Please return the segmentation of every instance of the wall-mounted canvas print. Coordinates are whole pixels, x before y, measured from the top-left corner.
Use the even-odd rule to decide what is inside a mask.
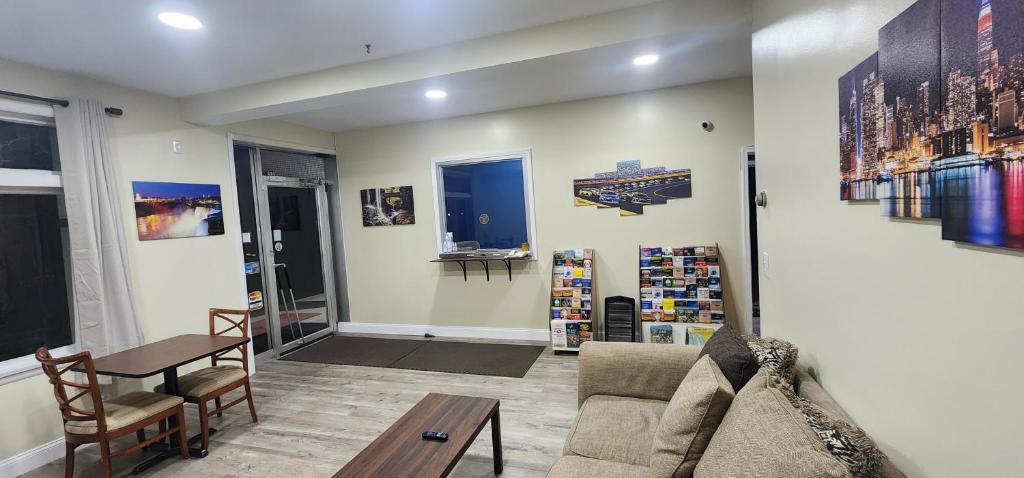
[[[919,0],[879,31],[878,88],[885,99],[881,108],[875,112],[885,126],[876,132],[881,147],[878,178],[878,192],[884,215],[917,218],[941,218],[943,239],[1024,250],[1024,3],[1019,0]],[[844,159],[844,176],[856,171],[853,161],[862,158],[855,153],[857,135],[848,109],[854,106],[849,97],[857,91],[853,72],[842,77],[840,93],[842,119],[846,115],[840,127],[841,147]]]
[[[937,177],[931,170],[931,163],[942,155],[942,124],[945,119],[942,113],[942,97],[940,0],[919,0],[879,30],[879,78],[884,102],[877,111],[878,123],[885,125],[878,132],[883,142],[878,190],[883,215],[913,218],[938,218],[941,213],[941,199]]]
[[[842,200],[877,200],[876,190],[877,180],[879,174],[880,156],[884,148],[885,116],[883,86],[878,77],[878,53],[871,56],[845,75],[839,79],[840,143],[840,192]]]
[[[371,189],[360,190],[364,226],[382,226],[415,224],[415,218],[412,186],[402,186]]]
[[[138,236],[141,241],[220,235],[224,234],[224,225],[220,186],[211,184],[201,184],[133,181],[134,203]]]
[[[1017,0],[942,0],[942,41],[943,73],[947,88],[945,95],[944,156],[931,166],[942,179],[942,235],[944,239],[984,245],[1024,249],[1024,110],[1024,3]]]
[[[621,216],[642,215],[645,205],[665,204],[668,200],[692,197],[690,169],[682,169],[670,170],[664,167],[643,168],[639,160],[618,161],[616,171],[597,173],[593,178],[577,179],[573,182],[575,206],[596,206],[600,208],[618,208]]]

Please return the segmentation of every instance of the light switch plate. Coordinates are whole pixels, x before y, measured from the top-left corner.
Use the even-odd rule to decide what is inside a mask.
[[[763,273],[766,278],[770,278],[770,261],[768,252],[763,252],[761,259],[761,268]]]
[[[178,154],[184,153],[183,152],[183,144],[181,141],[173,140],[172,143],[172,149],[173,153]]]

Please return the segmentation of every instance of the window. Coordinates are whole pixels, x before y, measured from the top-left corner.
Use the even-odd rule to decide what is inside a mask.
[[[451,232],[456,242],[476,241],[480,248],[507,249],[516,249],[526,242],[532,250],[536,247],[534,221],[531,160],[529,151],[491,156],[438,160],[434,161],[435,182],[434,186],[438,215],[437,221],[438,249],[440,253],[446,232]]]
[[[0,380],[16,378],[40,370],[33,356],[38,346],[45,346],[60,354],[72,352],[76,341],[70,294],[71,276],[66,214],[60,179],[60,165],[52,108],[15,102],[0,101]]]

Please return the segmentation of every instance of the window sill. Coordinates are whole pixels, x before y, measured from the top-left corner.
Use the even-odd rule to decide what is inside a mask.
[[[19,369],[9,369],[5,367],[0,368],[0,386],[30,378],[42,374],[42,369],[40,365],[37,364],[33,367],[22,367]]]
[[[43,373],[41,366],[33,354],[7,360],[0,362],[0,386],[30,378]],[[72,354],[78,351],[76,345],[70,345],[54,349],[50,351],[53,356],[58,357]]]

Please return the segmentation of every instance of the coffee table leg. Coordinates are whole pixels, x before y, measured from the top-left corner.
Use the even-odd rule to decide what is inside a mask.
[[[503,463],[499,411],[497,408],[491,418],[491,426],[492,436],[493,452],[494,468],[495,474],[501,474],[503,470]]]

